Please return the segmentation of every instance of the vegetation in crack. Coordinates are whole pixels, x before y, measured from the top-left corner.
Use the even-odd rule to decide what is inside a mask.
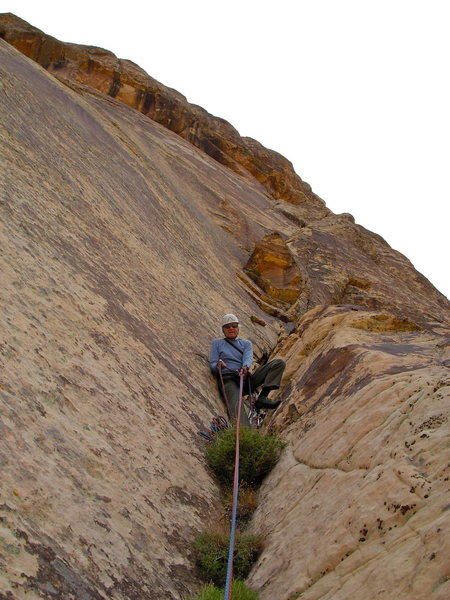
[[[231,600],[258,600],[258,596],[257,592],[246,587],[243,581],[236,580],[234,583],[232,593]],[[218,588],[211,584],[206,584],[196,596],[190,598],[189,600],[223,600],[224,594],[224,588]]]
[[[239,479],[240,483],[237,512],[237,532],[234,549],[233,574],[237,578],[232,589],[232,598],[238,600],[253,600],[258,598],[257,593],[245,587],[241,580],[246,578],[263,548],[263,542],[260,536],[246,534],[244,530],[257,506],[256,491],[263,479],[277,463],[286,444],[276,434],[268,435],[261,434],[258,430],[242,427],[240,431],[239,443]],[[223,597],[223,592],[219,588],[225,584],[230,538],[229,529],[232,507],[232,487],[235,462],[236,430],[232,428],[221,431],[206,448],[205,453],[206,460],[222,487],[224,512],[214,528],[201,533],[195,540],[193,550],[200,577],[208,583],[193,600],[212,600]]]
[[[239,468],[240,484],[253,489],[258,486],[279,460],[282,451],[286,445],[277,435],[261,435],[258,430],[242,427],[240,435],[240,464]],[[206,459],[208,464],[214,472],[220,482],[225,488],[229,488],[233,481],[236,434],[235,429],[227,429],[219,435],[215,441],[207,448]]]

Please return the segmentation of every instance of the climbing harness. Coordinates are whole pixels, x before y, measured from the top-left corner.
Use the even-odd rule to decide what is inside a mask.
[[[234,476],[233,485],[233,501],[230,539],[227,570],[226,581],[224,593],[224,600],[231,600],[232,586],[233,563],[234,545],[236,526],[237,505],[238,501],[239,481],[239,445],[240,423],[240,418],[242,405],[243,389],[243,376],[240,374],[239,398],[236,422],[236,435],[235,458]]]
[[[250,409],[248,416],[250,427],[254,429],[259,429],[261,426],[267,413],[265,410],[259,409],[256,406],[256,396],[251,387],[251,378],[249,374],[247,378],[248,384],[248,393]],[[232,413],[225,389],[221,366],[219,364],[218,368],[221,384],[222,393],[227,407],[227,414],[230,422],[232,418]],[[227,341],[232,345],[235,346],[228,339]],[[243,352],[239,349],[240,352]]]
[[[225,417],[221,416],[214,417],[211,421],[210,426],[208,431],[198,431],[199,435],[209,442],[213,442],[218,434],[228,428],[231,428],[232,417],[233,417],[231,408],[226,394],[222,370],[221,366],[218,366],[219,375],[221,386],[221,390],[227,409],[228,422]],[[259,429],[262,425],[267,413],[265,410],[256,408],[256,395],[252,390],[250,377],[247,377],[248,389],[249,407],[248,418],[251,429]]]
[[[228,420],[223,416],[217,416],[212,418],[208,431],[202,430],[198,432],[201,437],[208,442],[211,443],[216,439],[218,434],[227,429],[232,427],[232,417],[231,410],[225,389],[221,368],[219,367],[220,378],[223,396],[227,407]],[[251,429],[259,429],[261,426],[267,413],[265,410],[256,408],[256,395],[252,390],[250,377],[248,377],[248,387],[249,409],[248,418]]]

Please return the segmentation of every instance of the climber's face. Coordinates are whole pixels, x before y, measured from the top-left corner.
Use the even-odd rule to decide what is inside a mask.
[[[237,323],[231,323],[224,326],[223,325],[223,330],[225,337],[229,339],[236,339],[239,333],[239,324]]]

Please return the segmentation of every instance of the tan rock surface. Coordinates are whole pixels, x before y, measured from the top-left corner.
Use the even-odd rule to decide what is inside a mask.
[[[301,180],[288,160],[276,152],[267,149],[251,138],[244,138],[225,120],[212,116],[199,106],[188,103],[182,94],[158,82],[131,61],[118,59],[112,52],[96,47],[64,43],[46,34],[10,13],[0,14],[0,36],[61,79],[70,80],[90,86],[133,107],[179,135],[218,161],[241,175],[254,177],[275,197],[297,204],[303,204],[319,216],[329,213],[321,199],[312,193],[310,186]]]
[[[123,104],[106,97],[77,95],[1,40],[1,229],[1,329],[0,380],[1,409],[0,590],[17,598],[144,598],[182,598],[192,587],[196,577],[190,554],[191,539],[213,518],[218,506],[218,489],[205,467],[197,431],[222,409],[207,366],[208,346],[217,333],[221,314],[237,306],[245,326],[253,315],[262,315],[249,299],[235,275],[243,253],[228,232],[214,223],[216,207],[225,199],[242,213],[269,209],[268,201],[258,185],[253,187],[178,137]],[[274,327],[252,327],[252,337],[264,348],[276,341]],[[260,233],[247,224],[248,243]]]
[[[270,430],[279,430],[290,444],[281,461],[266,481],[260,493],[260,506],[251,526],[266,537],[265,549],[250,578],[249,583],[260,591],[260,600],[301,600],[389,599],[444,600],[450,593],[449,478],[450,335],[438,335],[415,328],[388,315],[330,306],[313,308],[278,348],[277,355],[287,359],[286,386],[280,396],[284,401],[270,422]]]
[[[270,235],[283,235],[289,252],[297,263],[292,270],[299,279],[299,298],[295,306],[284,313],[273,300],[253,291],[253,299],[269,314],[293,320],[318,303],[353,303],[377,309],[395,308],[400,315],[407,310],[419,320],[448,320],[448,300],[433,287],[411,264],[405,257],[388,246],[381,237],[355,224],[351,214],[333,215],[294,171],[291,163],[278,153],[267,149],[251,138],[241,138],[236,130],[224,120],[212,116],[199,106],[189,104],[182,94],[159,83],[132,62],[119,59],[111,52],[97,47],[64,43],[44,33],[11,13],[0,14],[0,37],[43,66],[66,84],[83,94],[81,84],[116,98],[169,129],[236,173],[260,182],[274,200],[284,200],[274,207],[281,217],[274,218],[252,208],[247,214]],[[225,197],[216,211],[222,226],[232,232],[239,244],[249,250],[256,239],[247,235],[247,223],[240,223],[238,229],[235,221],[241,221],[241,206],[236,209]],[[265,244],[262,234],[258,244]],[[294,291],[291,300],[298,294]]]
[[[205,468],[197,430],[222,409],[207,364],[208,347],[223,312],[237,311],[260,356],[269,352],[283,331],[278,352],[287,358],[285,402],[270,424],[292,443],[267,484],[255,522],[267,536],[267,547],[251,578],[264,600],[297,597],[376,597],[384,577],[386,598],[394,598],[398,572],[412,599],[440,599],[445,590],[444,544],[437,529],[449,512],[442,512],[443,415],[446,389],[441,385],[447,366],[448,301],[398,253],[377,236],[355,224],[349,215],[333,215],[311,196],[298,204],[280,201],[275,186],[270,196],[260,175],[242,177],[236,164],[227,166],[123,102],[84,77],[86,72],[65,55],[73,75],[58,80],[12,47],[12,43],[28,55],[55,62],[61,45],[36,30],[11,37],[8,23],[18,21],[9,15],[0,18],[0,61],[0,236],[2,285],[0,289],[0,466],[0,593],[10,600],[27,598],[128,599],[185,597],[198,585],[190,551],[193,536],[216,519],[219,491]],[[291,307],[271,296],[243,272],[250,258],[266,237],[283,240],[284,256],[297,275],[299,296]],[[312,308],[333,303],[358,305],[373,312],[337,307]],[[330,490],[351,505],[330,506]],[[108,52],[90,48],[88,52],[115,62]],[[338,535],[331,540],[326,524],[328,516]],[[250,141],[254,155],[269,152]],[[165,104],[167,119],[180,117]],[[292,333],[288,330],[312,307]],[[77,58],[87,49],[77,46],[74,51]],[[373,413],[372,394],[380,398]],[[384,576],[387,562],[393,576]],[[338,564],[345,552],[355,552]]]
[[[258,285],[263,290],[270,296],[287,304],[292,304],[298,299],[302,285],[301,275],[296,263],[285,242],[279,233],[273,233],[264,237],[256,246],[245,267],[245,271]]]

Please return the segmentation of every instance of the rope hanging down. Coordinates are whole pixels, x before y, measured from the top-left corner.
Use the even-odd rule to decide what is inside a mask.
[[[220,381],[221,382],[222,394],[225,400],[227,411],[227,415],[230,422],[231,422],[232,418],[232,412],[230,406],[225,389],[225,386],[222,371],[222,366],[219,364],[218,366]]]
[[[231,600],[233,567],[234,544],[236,527],[236,520],[238,499],[239,481],[239,445],[240,421],[243,393],[243,375],[240,375],[240,381],[239,398],[236,425],[235,467],[234,470],[233,493],[233,501],[230,539],[227,570],[226,581],[224,595],[224,600]],[[228,401],[225,394],[226,403],[228,407]]]

